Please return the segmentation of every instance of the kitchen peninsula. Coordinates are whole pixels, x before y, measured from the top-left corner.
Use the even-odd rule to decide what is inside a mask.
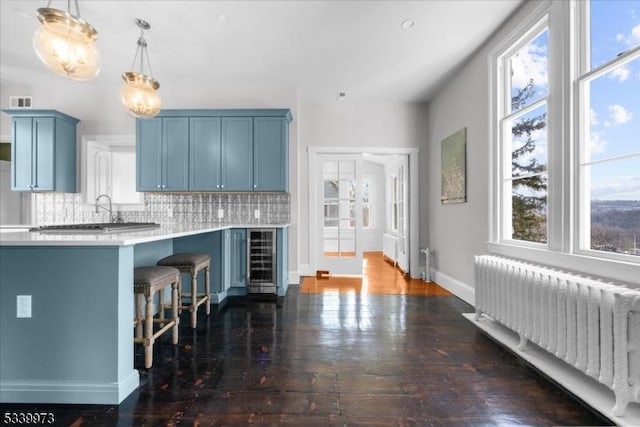
[[[0,403],[43,403],[118,404],[137,388],[140,374],[134,368],[133,321],[134,306],[133,271],[135,266],[154,265],[157,260],[172,253],[192,251],[209,252],[212,260],[212,303],[222,303],[226,297],[246,295],[246,287],[242,287],[243,273],[246,286],[246,231],[253,228],[276,229],[277,276],[277,295],[283,298],[288,288],[287,245],[288,224],[231,224],[219,223],[165,224],[158,229],[126,233],[104,234],[47,234],[35,232],[16,232],[0,233]]]

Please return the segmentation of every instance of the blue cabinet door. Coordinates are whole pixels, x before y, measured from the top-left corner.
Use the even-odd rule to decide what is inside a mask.
[[[220,189],[223,191],[253,191],[253,176],[252,172],[253,152],[253,117],[222,117],[222,159],[221,168],[222,176]]]
[[[184,117],[178,117],[174,118],[163,118],[162,128],[163,134],[163,174],[162,191],[187,191],[189,183],[189,131],[188,118]]]
[[[190,132],[189,139],[190,160],[189,165],[189,190],[194,191],[211,191],[220,189],[221,139],[221,119],[218,117],[193,117],[189,119]]]
[[[162,183],[162,118],[151,119],[137,120],[136,125],[136,137],[137,191],[160,191]]]
[[[288,126],[285,118],[279,117],[254,117],[254,154],[253,159],[254,181],[254,191],[288,191]]]
[[[241,287],[246,288],[247,282],[247,248],[246,229],[230,229],[230,256],[231,260],[230,267],[230,278],[232,287]]]
[[[12,191],[41,191],[76,192],[76,126],[79,120],[54,110],[2,110],[12,116]]]
[[[189,143],[189,137],[188,118],[179,117],[177,118],[165,118],[141,119],[137,120],[136,139],[137,179],[137,191],[188,191]]]
[[[32,118],[20,117],[12,119],[12,158],[12,191],[31,191],[32,183],[33,131]]]
[[[34,191],[54,191],[54,184],[55,170],[54,168],[55,144],[54,138],[55,126],[53,118],[47,118],[39,117],[33,119],[33,150],[32,179]]]

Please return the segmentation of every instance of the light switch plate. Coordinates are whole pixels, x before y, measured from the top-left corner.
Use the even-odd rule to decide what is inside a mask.
[[[224,209],[220,208],[219,210],[218,208],[217,215],[218,219],[223,219],[224,217]]]
[[[17,295],[17,318],[32,318],[32,295]]]
[[[259,209],[255,209],[254,212],[254,218],[256,219],[260,219],[260,211]]]

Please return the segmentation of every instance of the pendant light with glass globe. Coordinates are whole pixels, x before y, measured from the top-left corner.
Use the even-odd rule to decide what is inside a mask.
[[[33,45],[39,59],[52,71],[68,78],[81,81],[88,80],[96,76],[100,69],[100,55],[96,44],[98,33],[96,29],[88,23],[80,18],[78,0],[74,0],[76,11],[75,15],[71,13],[70,6],[71,0],[67,0],[67,12],[49,7],[53,0],[49,0],[46,7],[37,9],[37,18],[41,25],[34,34]]]
[[[158,114],[161,108],[162,104],[161,98],[157,92],[160,86],[159,82],[152,77],[151,65],[147,50],[148,43],[144,37],[144,31],[150,29],[150,24],[142,19],[135,19],[136,25],[141,29],[141,34],[137,42],[137,47],[131,69],[134,69],[139,55],[139,72],[133,71],[124,72],[121,77],[125,83],[121,92],[121,99],[123,104],[132,115],[139,118],[151,118]],[[147,65],[149,76],[145,72],[145,58]]]

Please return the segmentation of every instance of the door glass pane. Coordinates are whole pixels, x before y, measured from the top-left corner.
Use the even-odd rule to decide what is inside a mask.
[[[548,73],[547,69],[548,55],[548,30],[544,30],[543,32],[523,47],[510,58],[509,63],[511,74],[511,111],[514,112],[530,104],[543,97],[548,95]]]
[[[356,213],[355,165],[355,161],[327,161],[323,162],[324,195],[324,215],[323,246],[324,256],[331,257],[355,257],[355,237]]]

